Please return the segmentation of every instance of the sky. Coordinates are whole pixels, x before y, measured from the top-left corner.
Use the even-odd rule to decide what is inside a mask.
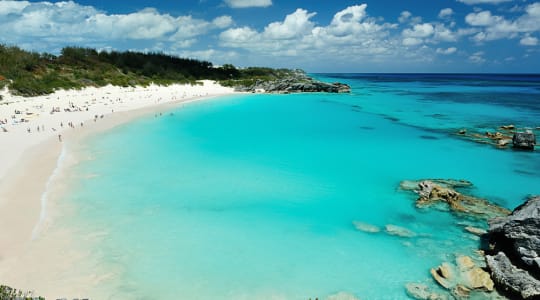
[[[230,63],[238,67],[257,66],[300,68],[310,72],[438,72],[540,73],[540,1],[530,0],[368,0],[360,1],[338,0],[325,1],[319,0],[137,0],[14,1],[0,0],[0,44],[15,45],[28,50],[58,54],[64,46],[92,47],[101,51],[118,50],[157,52],[210,61],[215,65]]]

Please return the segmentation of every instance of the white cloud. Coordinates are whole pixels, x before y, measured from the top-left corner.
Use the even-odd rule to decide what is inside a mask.
[[[458,50],[457,49],[456,47],[450,47],[445,49],[441,48],[437,48],[436,50],[436,53],[445,55],[449,55],[454,53]]]
[[[490,11],[482,11],[475,13],[468,14],[465,19],[468,24],[481,29],[472,39],[477,42],[484,42],[501,39],[511,39],[516,38],[522,34],[527,35],[540,31],[540,2],[539,2],[528,5],[525,9],[525,13],[513,20],[509,20],[501,16],[492,15]]]
[[[232,17],[225,15],[224,16],[216,17],[212,22],[212,24],[216,27],[221,29],[229,27],[234,23]]]
[[[272,5],[272,0],[225,0],[225,3],[229,6],[233,8],[240,8],[259,7],[267,7]]]
[[[471,13],[466,16],[465,21],[469,24],[473,26],[488,26],[493,25],[499,23],[504,20],[503,19],[503,18],[499,16],[493,16],[490,11],[482,11],[478,13]]]
[[[0,1],[0,16],[3,15],[8,15],[13,13],[17,14],[22,12],[26,7],[30,5],[31,4],[27,1]]]
[[[454,42],[458,40],[459,34],[459,33],[454,32],[448,28],[443,24],[436,24],[434,28],[434,33],[433,37],[435,41],[442,42]]]
[[[473,63],[478,64],[482,64],[487,60],[482,56],[484,56],[484,52],[480,51],[475,53],[470,56],[469,55],[469,60]]]
[[[422,39],[410,37],[407,37],[402,40],[402,44],[405,46],[415,46],[423,43],[423,41]]]
[[[505,2],[510,2],[513,0],[458,0],[456,1],[461,2],[468,5],[485,4],[497,4]]]
[[[256,42],[255,39],[259,40],[258,36],[258,32],[248,27],[242,27],[240,28],[235,28],[229,29],[225,31],[220,34],[220,39],[224,46],[233,47],[238,47],[247,46],[252,43]]]
[[[441,9],[438,15],[438,17],[442,19],[447,18],[453,15],[454,11],[450,8],[443,8],[445,9]]]
[[[422,24],[418,24],[414,25],[412,29],[405,29],[402,33],[404,37],[421,38],[425,38],[431,36],[434,32],[435,30],[432,24],[428,23],[424,23]]]
[[[305,35],[310,33],[314,26],[315,25],[309,19],[316,15],[316,13],[310,13],[303,9],[297,9],[293,14],[287,15],[283,22],[275,22],[271,23],[265,28],[264,33],[265,37],[273,39],[290,39],[299,36]]]
[[[72,25],[79,27],[83,32],[73,32],[73,34],[78,34],[90,31],[93,34],[104,34],[108,32],[112,38],[125,39],[156,39],[176,30],[176,19],[168,15],[161,15],[156,10],[150,9],[146,9],[138,12],[125,15],[107,15],[99,13],[87,18],[85,22],[72,23]],[[53,19],[49,22],[54,22],[59,19]]]
[[[537,38],[529,36],[526,36],[520,40],[520,44],[526,46],[534,46],[538,45],[539,40]]]
[[[326,60],[347,59],[358,61],[368,57],[373,61],[385,56],[394,55],[398,51],[401,40],[391,39],[388,31],[397,28],[397,24],[383,23],[378,23],[376,19],[368,16],[366,11],[367,5],[363,4],[348,7],[336,13],[329,24],[318,26],[310,20],[316,14],[303,9],[298,9],[285,17],[283,21],[270,23],[261,32],[249,27],[231,28],[221,33],[219,37],[221,46],[241,48],[253,53],[258,56],[271,56],[274,61],[284,59],[284,57],[294,57],[298,59],[311,59],[315,57]]]
[[[59,2],[43,2],[9,1],[5,0],[0,2],[0,43],[15,44],[41,51],[54,52],[67,45],[80,45],[99,48],[108,48],[116,44],[128,48],[130,44],[139,43],[141,49],[151,49],[163,42],[163,49],[192,46],[197,40],[193,38],[213,30],[225,28],[232,25],[234,20],[229,16],[220,16],[211,21],[194,18],[190,16],[172,16],[150,8],[127,14],[109,14],[90,6],[81,5],[71,1]]]
[[[398,20],[400,23],[404,23],[407,22],[412,15],[412,13],[408,11],[405,11],[401,12],[401,13],[398,19]]]

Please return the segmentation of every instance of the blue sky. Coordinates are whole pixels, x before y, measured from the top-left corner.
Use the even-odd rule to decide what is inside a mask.
[[[177,0],[173,1],[141,0],[117,1],[103,0],[49,1],[14,1],[0,0],[0,43],[19,46],[26,49],[57,54],[62,47],[72,45],[101,49],[155,51],[186,57],[208,60],[217,65],[231,63],[237,66],[260,66],[301,68],[309,72],[495,72],[540,73],[540,1],[530,0],[421,0],[417,1],[383,0],[352,1],[346,0],[319,1],[281,0]]]

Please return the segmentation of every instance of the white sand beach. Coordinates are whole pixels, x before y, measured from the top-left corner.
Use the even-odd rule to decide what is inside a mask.
[[[27,290],[35,290],[36,295],[44,296],[49,299],[87,297],[92,296],[84,293],[94,284],[98,284],[104,274],[88,274],[74,278],[69,275],[77,271],[69,269],[71,261],[85,255],[69,251],[69,238],[67,234],[55,231],[54,238],[42,238],[48,236],[46,222],[55,216],[54,204],[44,198],[44,194],[55,171],[65,143],[95,132],[108,129],[143,115],[158,113],[183,103],[234,93],[233,89],[224,87],[211,81],[203,81],[201,85],[183,85],[136,87],[125,87],[108,86],[100,88],[87,88],[80,90],[58,91],[50,95],[34,97],[23,97],[11,95],[6,89],[0,92],[3,97],[0,104],[0,283]],[[54,174],[57,182],[60,176]]]

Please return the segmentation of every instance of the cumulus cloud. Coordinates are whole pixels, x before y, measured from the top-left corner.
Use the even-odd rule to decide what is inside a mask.
[[[402,44],[405,46],[415,46],[423,43],[423,40],[418,38],[411,37],[407,37],[402,40]]]
[[[520,41],[520,44],[526,46],[534,46],[538,45],[539,40],[537,38],[529,36],[525,36],[527,37],[523,37]]]
[[[21,12],[25,8],[31,4],[27,1],[0,1],[0,16],[2,15],[17,14]]]
[[[445,8],[439,11],[438,17],[442,19],[447,18],[453,15],[454,11],[450,8]]]
[[[219,37],[221,46],[241,48],[261,55],[276,57],[307,57],[314,55],[333,59],[337,57],[342,58],[346,57],[357,61],[366,56],[376,59],[377,57],[390,55],[397,50],[397,40],[389,39],[389,31],[395,29],[398,25],[387,23],[379,23],[376,19],[369,17],[366,11],[368,5],[363,4],[348,7],[336,13],[329,24],[322,26],[318,26],[311,20],[316,14],[300,8],[288,15],[281,21],[270,23],[261,31],[248,27],[231,28],[221,33]]]
[[[461,2],[468,5],[487,4],[497,4],[505,2],[510,2],[513,0],[458,0],[456,1]]]
[[[406,37],[423,38],[430,36],[434,33],[434,28],[432,24],[428,23],[423,23],[425,24],[420,24],[414,25],[412,29],[405,29],[402,34]]]
[[[230,16],[224,15],[226,16],[222,16],[215,18],[212,22],[212,24],[216,27],[221,29],[229,27],[233,24],[233,20],[231,16]]]
[[[272,5],[272,0],[225,0],[225,3],[229,6],[233,8],[240,8],[259,7],[267,7]]]
[[[149,8],[127,14],[109,14],[90,6],[81,5],[71,1],[59,2],[41,2],[11,1],[5,0],[0,2],[0,43],[15,44],[42,51],[54,51],[64,46],[71,44],[103,48],[109,47],[114,43],[145,43],[143,49],[152,49],[156,45],[162,43],[172,49],[190,46],[196,43],[195,37],[205,34],[212,30],[227,28],[233,24],[231,16],[220,16],[211,21],[194,18],[190,16],[174,16]]]
[[[502,21],[503,21],[503,18],[499,16],[493,16],[490,11],[480,11],[482,12],[468,14],[465,19],[467,23],[473,26],[488,26],[493,25]]]
[[[310,13],[303,9],[298,9],[293,13],[287,16],[283,22],[275,22],[271,23],[265,28],[264,33],[265,37],[273,39],[289,39],[300,36],[310,33],[314,26],[314,23],[309,20],[317,13]]]
[[[400,23],[404,23],[407,22],[412,15],[412,13],[408,11],[402,11],[399,16],[398,20]]]
[[[436,50],[436,53],[445,55],[449,55],[454,53],[458,50],[457,49],[456,47],[450,47],[445,49],[441,48],[437,48]]]
[[[526,6],[525,13],[513,20],[509,20],[502,16],[492,15],[491,11],[482,11],[468,14],[465,19],[466,23],[470,25],[481,29],[481,31],[474,35],[472,39],[477,42],[484,42],[506,38],[510,39],[515,38],[522,34],[528,35],[540,31],[540,1]]]

